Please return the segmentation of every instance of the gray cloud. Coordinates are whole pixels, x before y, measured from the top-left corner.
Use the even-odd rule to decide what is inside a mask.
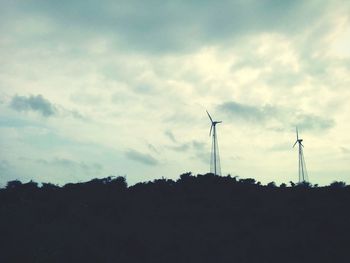
[[[296,125],[305,130],[325,130],[333,127],[335,124],[334,120],[326,117],[323,117],[296,111],[292,109],[272,106],[271,105],[259,106],[261,107],[238,103],[233,101],[229,101],[231,102],[226,102],[218,106],[218,109],[226,114],[235,121],[238,121],[258,125],[265,125],[273,122],[277,123],[279,127],[273,128],[276,130],[284,129],[284,127],[289,129],[291,125],[296,127]]]
[[[228,114],[229,116],[239,120],[243,120],[249,122],[260,123],[265,122],[267,118],[272,116],[276,116],[276,109],[270,106],[257,107],[238,103],[233,101],[229,101],[231,102],[226,102],[218,106],[218,109]]]
[[[54,115],[56,114],[56,110],[55,106],[41,95],[35,95],[37,96],[32,95],[28,96],[29,97],[23,96],[15,95],[12,99],[10,103],[10,107],[15,110],[18,111],[33,111],[37,112],[41,114],[45,117],[49,117]]]
[[[102,5],[97,1],[74,1],[74,3],[47,1],[29,0],[24,3],[13,4],[18,11],[43,17],[47,17],[61,32],[49,32],[50,38],[42,38],[56,40],[70,38],[75,39],[78,31],[81,38],[88,38],[94,36],[106,35],[125,48],[129,49],[156,52],[166,52],[192,49],[201,45],[205,42],[212,43],[250,34],[254,34],[258,31],[286,31],[293,33],[300,31],[318,19],[333,3],[318,4],[312,1],[289,0],[281,1],[272,0],[254,1],[211,1],[207,0],[201,1],[196,0],[188,1],[160,1],[156,0],[142,1],[133,0],[127,1],[119,1],[105,0]],[[10,8],[5,14],[13,12]],[[6,15],[8,20],[12,16]]]
[[[154,94],[155,90],[151,85],[145,84],[139,84],[134,87],[134,91],[138,93],[139,94]]]
[[[210,152],[208,152],[208,144],[198,141],[194,140],[192,141],[174,146],[168,146],[167,148],[174,151],[183,153],[187,152],[191,152],[192,157],[189,157],[193,160],[199,160],[203,163],[207,164],[210,160]]]
[[[202,162],[206,164],[210,161],[210,151],[209,153],[207,148],[206,150],[206,148],[208,144],[202,142],[194,141],[196,140],[192,141],[192,147],[194,151],[195,157],[194,155],[194,159],[198,159]]]
[[[149,143],[147,145],[148,149],[152,151],[157,154],[159,154],[159,152],[155,146]]]
[[[324,118],[320,116],[310,115],[304,114],[300,114],[296,116],[297,120],[297,125],[307,130],[324,130],[332,128],[335,124],[334,120],[328,118]]]
[[[292,144],[294,143],[278,143],[280,144],[276,144],[268,148],[269,151],[275,152],[279,152],[290,151],[292,147]]]
[[[194,157],[192,157],[192,159],[199,160],[203,163],[205,164],[209,164],[210,160],[210,152],[204,152],[206,151],[200,152],[201,151],[197,152],[196,152]]]
[[[173,133],[169,130],[165,131],[164,133],[172,142],[177,143],[177,141]]]
[[[100,172],[103,168],[101,164],[97,163],[93,163],[89,164],[84,162],[80,162],[69,159],[63,158],[55,158],[51,160],[41,159],[34,160],[36,161],[35,162],[42,165],[53,166],[62,167],[60,168],[77,169],[82,170],[83,172],[91,174],[94,173]],[[28,159],[26,160],[30,160],[32,159]]]
[[[17,95],[13,96],[10,102],[10,107],[15,110],[20,112],[25,111],[34,111],[39,113],[45,117],[57,116],[64,117],[70,117],[81,120],[87,120],[87,118],[78,111],[76,110],[67,109],[59,105],[54,105],[48,100],[39,94],[40,95],[21,96]]]
[[[131,160],[136,161],[143,164],[153,166],[158,164],[158,162],[155,158],[148,154],[146,154],[133,150],[128,150],[125,154],[127,158]]]
[[[191,149],[195,151],[195,152],[199,152],[204,150],[206,144],[202,142],[199,142],[194,140],[194,141],[181,144],[179,144],[175,146],[170,146],[166,147],[168,148],[175,151],[180,152],[185,152]]]
[[[190,148],[190,144],[184,143],[185,144],[181,144],[176,146],[169,146],[168,148],[178,152],[184,152],[186,151]]]
[[[193,141],[192,144],[193,148],[198,151],[203,151],[201,150],[205,149],[206,143],[195,141]]]
[[[60,106],[59,108],[59,112],[61,117],[71,117],[75,119],[80,120],[86,121],[90,119],[79,112],[80,111],[75,110],[67,109],[63,107]]]

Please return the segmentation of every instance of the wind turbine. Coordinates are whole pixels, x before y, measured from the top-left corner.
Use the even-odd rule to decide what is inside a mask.
[[[308,181],[308,175],[307,173],[305,161],[303,151],[304,146],[302,143],[303,141],[304,140],[299,138],[298,129],[298,127],[296,127],[296,131],[297,139],[293,146],[293,149],[297,143],[298,145],[298,150],[299,162],[298,167],[299,179],[299,183],[303,183]]]
[[[221,171],[220,162],[218,145],[216,129],[216,124],[221,123],[223,122],[221,121],[213,121],[213,120],[208,111],[206,111],[211,122],[210,132],[209,133],[209,137],[210,137],[212,133],[212,142],[211,155],[210,172],[214,174],[215,175],[221,175]]]

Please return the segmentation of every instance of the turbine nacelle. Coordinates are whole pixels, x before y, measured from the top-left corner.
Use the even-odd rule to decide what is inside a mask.
[[[222,121],[215,121],[213,122],[212,123],[213,127],[214,126],[219,123],[222,123]]]
[[[298,142],[299,144],[300,145],[303,147],[305,146],[302,144],[302,141],[304,140],[300,139],[298,140],[294,143],[293,147],[293,149]]]
[[[301,145],[303,147],[304,147],[303,143],[302,145],[303,139],[299,139],[298,129],[296,126],[296,131],[297,139],[293,146],[293,149],[298,142],[300,146]]]
[[[206,111],[209,118],[211,122],[210,133],[209,131],[209,136],[211,136],[212,128],[216,126],[216,124],[222,123],[222,121],[213,121],[213,120],[208,111]]]

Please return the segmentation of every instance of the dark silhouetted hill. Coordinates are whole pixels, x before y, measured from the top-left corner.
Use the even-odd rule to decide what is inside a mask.
[[[326,187],[313,187],[307,184],[288,187],[283,183],[279,188],[273,183],[264,186],[252,179],[244,179],[238,180],[229,176],[220,177],[210,174],[194,176],[187,172],[176,181],[164,179],[137,184],[128,188],[124,177],[97,179],[84,183],[70,184],[60,187],[50,184],[43,184],[40,188],[36,182],[23,183],[16,181],[9,182],[5,189],[0,189],[0,262],[41,262],[45,263],[82,262],[158,262],[164,263],[181,262],[236,262],[281,263],[322,262],[333,263],[350,262],[350,187],[341,182],[335,182]]]

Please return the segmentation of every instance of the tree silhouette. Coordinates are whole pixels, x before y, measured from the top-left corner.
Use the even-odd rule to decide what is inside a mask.
[[[40,188],[36,182],[23,183],[15,180],[7,183],[6,188],[0,190],[0,241],[1,247],[0,262],[178,262],[302,262],[347,262],[350,237],[350,188],[342,182],[334,182],[328,187],[313,187],[309,185],[293,185],[289,188],[285,183],[278,187],[273,181],[265,186],[251,178],[223,177],[212,174],[194,175],[184,172],[177,181],[163,178],[128,186],[125,177],[96,178],[84,183],[70,183],[61,187],[48,183],[43,183]]]
[[[332,188],[342,188],[346,187],[346,183],[341,181],[335,181],[331,183],[330,186]]]

